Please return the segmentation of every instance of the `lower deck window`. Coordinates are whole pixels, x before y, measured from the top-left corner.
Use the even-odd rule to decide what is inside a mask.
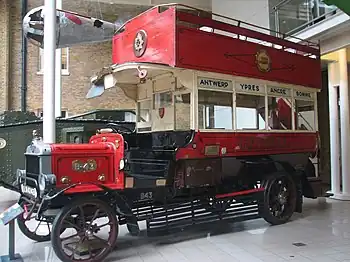
[[[137,122],[150,122],[151,120],[151,100],[144,100],[146,101],[142,101],[138,102],[138,111]]]
[[[198,95],[198,125],[199,129],[233,129],[232,117],[233,105],[233,98],[232,93],[225,92],[209,91],[203,90],[199,90]]]
[[[177,94],[174,96],[175,108],[175,130],[187,130],[191,129],[191,103],[190,99],[191,97],[190,93],[185,93],[187,94]]]
[[[242,94],[236,94],[236,128],[242,130],[258,130],[265,129],[265,96],[250,95]]]
[[[173,106],[172,105],[172,92],[164,92],[160,93],[155,93],[153,97],[154,97],[153,102],[154,102],[153,107],[155,109],[165,108]]]
[[[142,101],[139,101],[137,104],[137,130],[140,132],[151,131],[151,124],[152,116],[151,118],[152,110],[152,104],[151,100],[146,100]]]
[[[277,97],[269,97],[268,100],[268,125],[269,129],[276,130],[291,130],[292,128],[292,103],[291,99],[287,98]]]
[[[314,102],[312,101],[295,100],[296,120],[296,124],[295,126],[296,130],[306,130],[311,131],[316,130],[315,125],[315,113]]]

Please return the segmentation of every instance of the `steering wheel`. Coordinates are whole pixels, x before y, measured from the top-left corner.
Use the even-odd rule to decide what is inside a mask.
[[[109,129],[110,127],[114,132],[122,134],[131,134],[135,132],[135,130],[132,130],[128,127],[115,123],[109,123],[106,125]]]

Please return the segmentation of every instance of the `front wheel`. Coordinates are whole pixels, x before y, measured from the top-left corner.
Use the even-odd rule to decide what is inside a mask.
[[[285,223],[290,219],[294,212],[296,207],[296,201],[297,193],[296,186],[291,176],[287,174],[273,174],[265,179],[262,184],[265,189],[264,194],[264,198],[259,203],[259,214],[264,220],[273,225],[279,225]]]
[[[51,242],[55,253],[60,260],[64,262],[72,262],[76,261],[87,262],[92,262],[101,261],[105,259],[115,246],[118,233],[118,222],[114,210],[107,204],[97,199],[81,199],[73,202],[63,208],[56,217],[53,223]],[[61,234],[62,230],[64,230],[64,234]]]
[[[18,202],[19,205],[25,208],[26,212],[17,217],[17,224],[21,232],[28,238],[34,241],[39,242],[43,242],[50,241],[51,237],[51,223],[44,218],[40,218],[38,221],[36,218],[38,207],[38,205],[33,201],[26,200],[25,198],[21,197]]]

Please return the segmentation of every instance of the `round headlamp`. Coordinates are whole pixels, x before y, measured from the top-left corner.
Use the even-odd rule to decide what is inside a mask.
[[[51,187],[56,185],[56,176],[52,174],[40,174],[38,178],[39,191],[43,192]]]
[[[46,187],[46,180],[45,175],[41,174],[42,175],[39,175],[38,181],[39,189],[41,192],[45,191]]]

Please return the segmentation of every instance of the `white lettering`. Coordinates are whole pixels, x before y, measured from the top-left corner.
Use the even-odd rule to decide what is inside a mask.
[[[22,192],[30,195],[34,197],[35,198],[37,198],[37,190],[35,188],[31,188],[31,187],[25,185],[21,185],[21,188]]]

